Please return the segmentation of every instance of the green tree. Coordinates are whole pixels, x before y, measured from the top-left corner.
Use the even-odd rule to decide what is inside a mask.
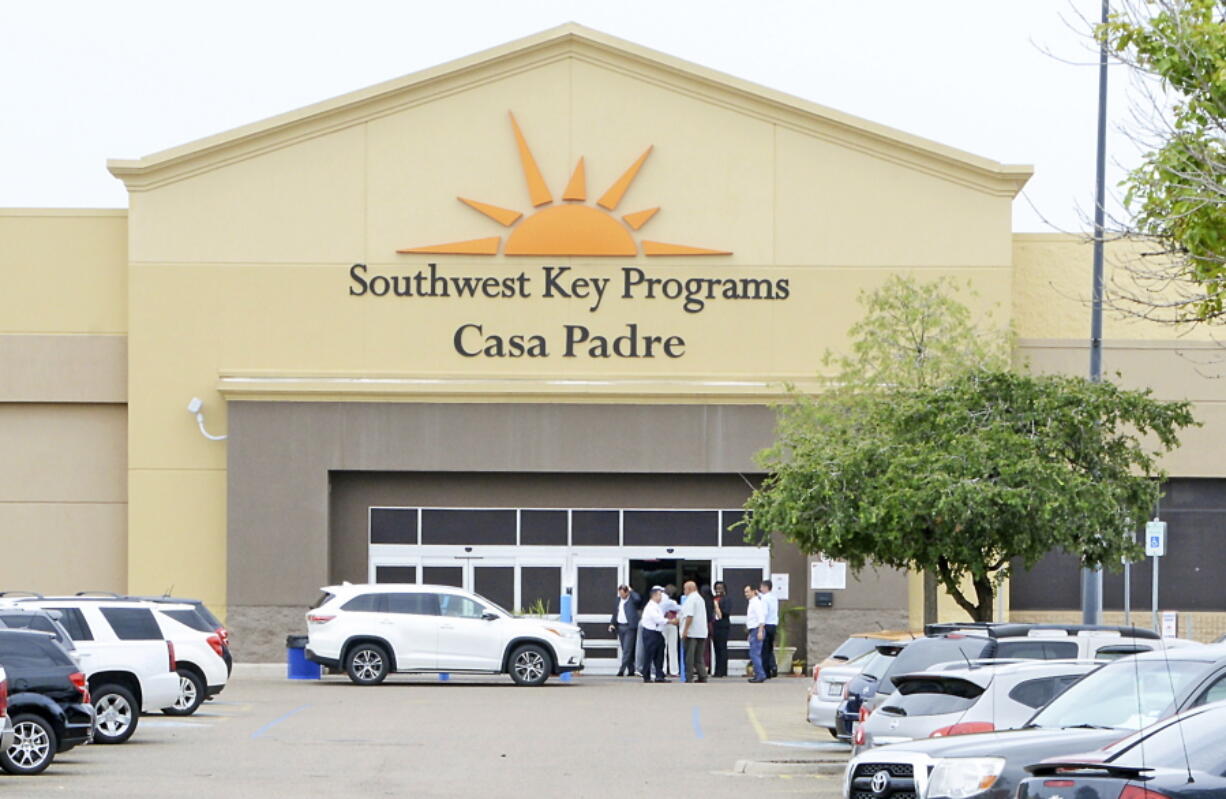
[[[1142,238],[1152,244],[1141,257],[1122,262],[1113,284],[1112,303],[1123,311],[1168,323],[1220,321],[1226,311],[1226,5],[1218,0],[1126,0],[1096,33],[1116,58],[1151,80],[1137,116],[1144,128],[1133,133],[1147,151],[1125,180],[1125,204],[1132,218],[1122,232]]]
[[[859,300],[866,312],[849,330],[850,352],[842,355],[826,354],[825,363],[839,370],[829,389],[855,397],[867,393],[928,386],[967,372],[990,369],[1005,370],[1009,365],[1011,338],[1004,330],[990,327],[990,315],[983,326],[976,324],[969,307],[958,298],[964,287],[948,276],[930,281],[894,275],[876,290],[861,292]],[[928,623],[938,621],[938,583],[934,571],[923,572],[923,622]]]
[[[977,325],[968,306],[958,299],[960,284],[948,277],[925,282],[910,276],[893,275],[879,289],[860,293],[859,300],[866,313],[849,329],[850,353],[844,355],[826,354],[825,363],[838,369],[834,384],[857,392],[902,387],[920,387],[939,382],[966,371],[1008,368],[1010,341],[1004,330],[984,329]]]
[[[1153,509],[1163,476],[1155,458],[1178,444],[1177,430],[1194,423],[1188,403],[1155,401],[1148,391],[1125,391],[1111,384],[1070,377],[1021,375],[998,371],[967,372],[940,383],[885,392],[841,393],[802,399],[781,411],[777,443],[759,457],[769,476],[747,502],[749,536],[763,540],[775,530],[807,552],[845,559],[854,570],[869,564],[933,572],[955,601],[977,620],[991,620],[995,588],[1015,558],[1029,567],[1057,548],[1078,555],[1089,566],[1120,564],[1120,556],[1140,557],[1133,527]],[[968,577],[972,592],[963,591]]]

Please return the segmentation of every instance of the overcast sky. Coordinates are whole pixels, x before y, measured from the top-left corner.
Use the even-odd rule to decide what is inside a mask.
[[[456,58],[572,21],[720,71],[999,161],[1034,164],[1036,174],[1014,208],[1015,231],[1081,230],[1092,202],[1097,75],[1079,14],[1098,15],[1097,0],[743,0],[736,2],[673,0],[500,0],[227,2],[72,2],[0,0],[0,207],[124,207],[124,186],[105,171],[105,159],[138,157]],[[1112,132],[1110,185],[1138,156],[1125,137]],[[1110,107],[1113,124],[1126,118],[1127,74],[1114,67]]]

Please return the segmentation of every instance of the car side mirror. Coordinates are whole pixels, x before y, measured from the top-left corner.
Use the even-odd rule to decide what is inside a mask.
[[[498,615],[492,612],[487,611],[482,614],[482,619],[486,621],[493,621],[498,619],[500,617]]]

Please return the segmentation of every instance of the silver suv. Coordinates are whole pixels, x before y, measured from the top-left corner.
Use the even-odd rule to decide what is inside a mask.
[[[920,738],[939,737],[1019,728],[1040,708],[1085,674],[1103,665],[1102,661],[1056,660],[988,661],[939,665],[923,672],[901,675],[894,679],[895,690],[862,725],[864,743],[856,748],[857,753],[878,746],[907,742]]]

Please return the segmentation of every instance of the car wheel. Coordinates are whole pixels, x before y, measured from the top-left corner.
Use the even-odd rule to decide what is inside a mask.
[[[94,706],[97,716],[93,741],[102,744],[118,744],[127,741],[136,730],[139,719],[139,708],[134,696],[127,688],[114,684],[106,684],[92,692]]]
[[[509,663],[509,671],[513,680],[517,685],[538,686],[544,683],[548,678],[551,669],[550,658],[545,649],[538,645],[525,645],[518,648],[512,653]]]
[[[13,717],[14,735],[12,745],[6,750],[0,753],[0,767],[7,773],[17,775],[31,775],[40,773],[48,767],[54,758],[57,746],[56,735],[50,724],[42,717],[32,714],[23,714]]]
[[[174,716],[185,716],[193,714],[204,700],[206,691],[203,678],[193,671],[186,669],[179,669],[178,673],[180,680],[180,694],[173,705],[162,709],[163,713]]]
[[[390,661],[387,652],[381,645],[372,643],[362,643],[354,646],[349,652],[346,658],[346,672],[353,683],[361,685],[373,685],[381,683],[387,675],[390,669]]]

